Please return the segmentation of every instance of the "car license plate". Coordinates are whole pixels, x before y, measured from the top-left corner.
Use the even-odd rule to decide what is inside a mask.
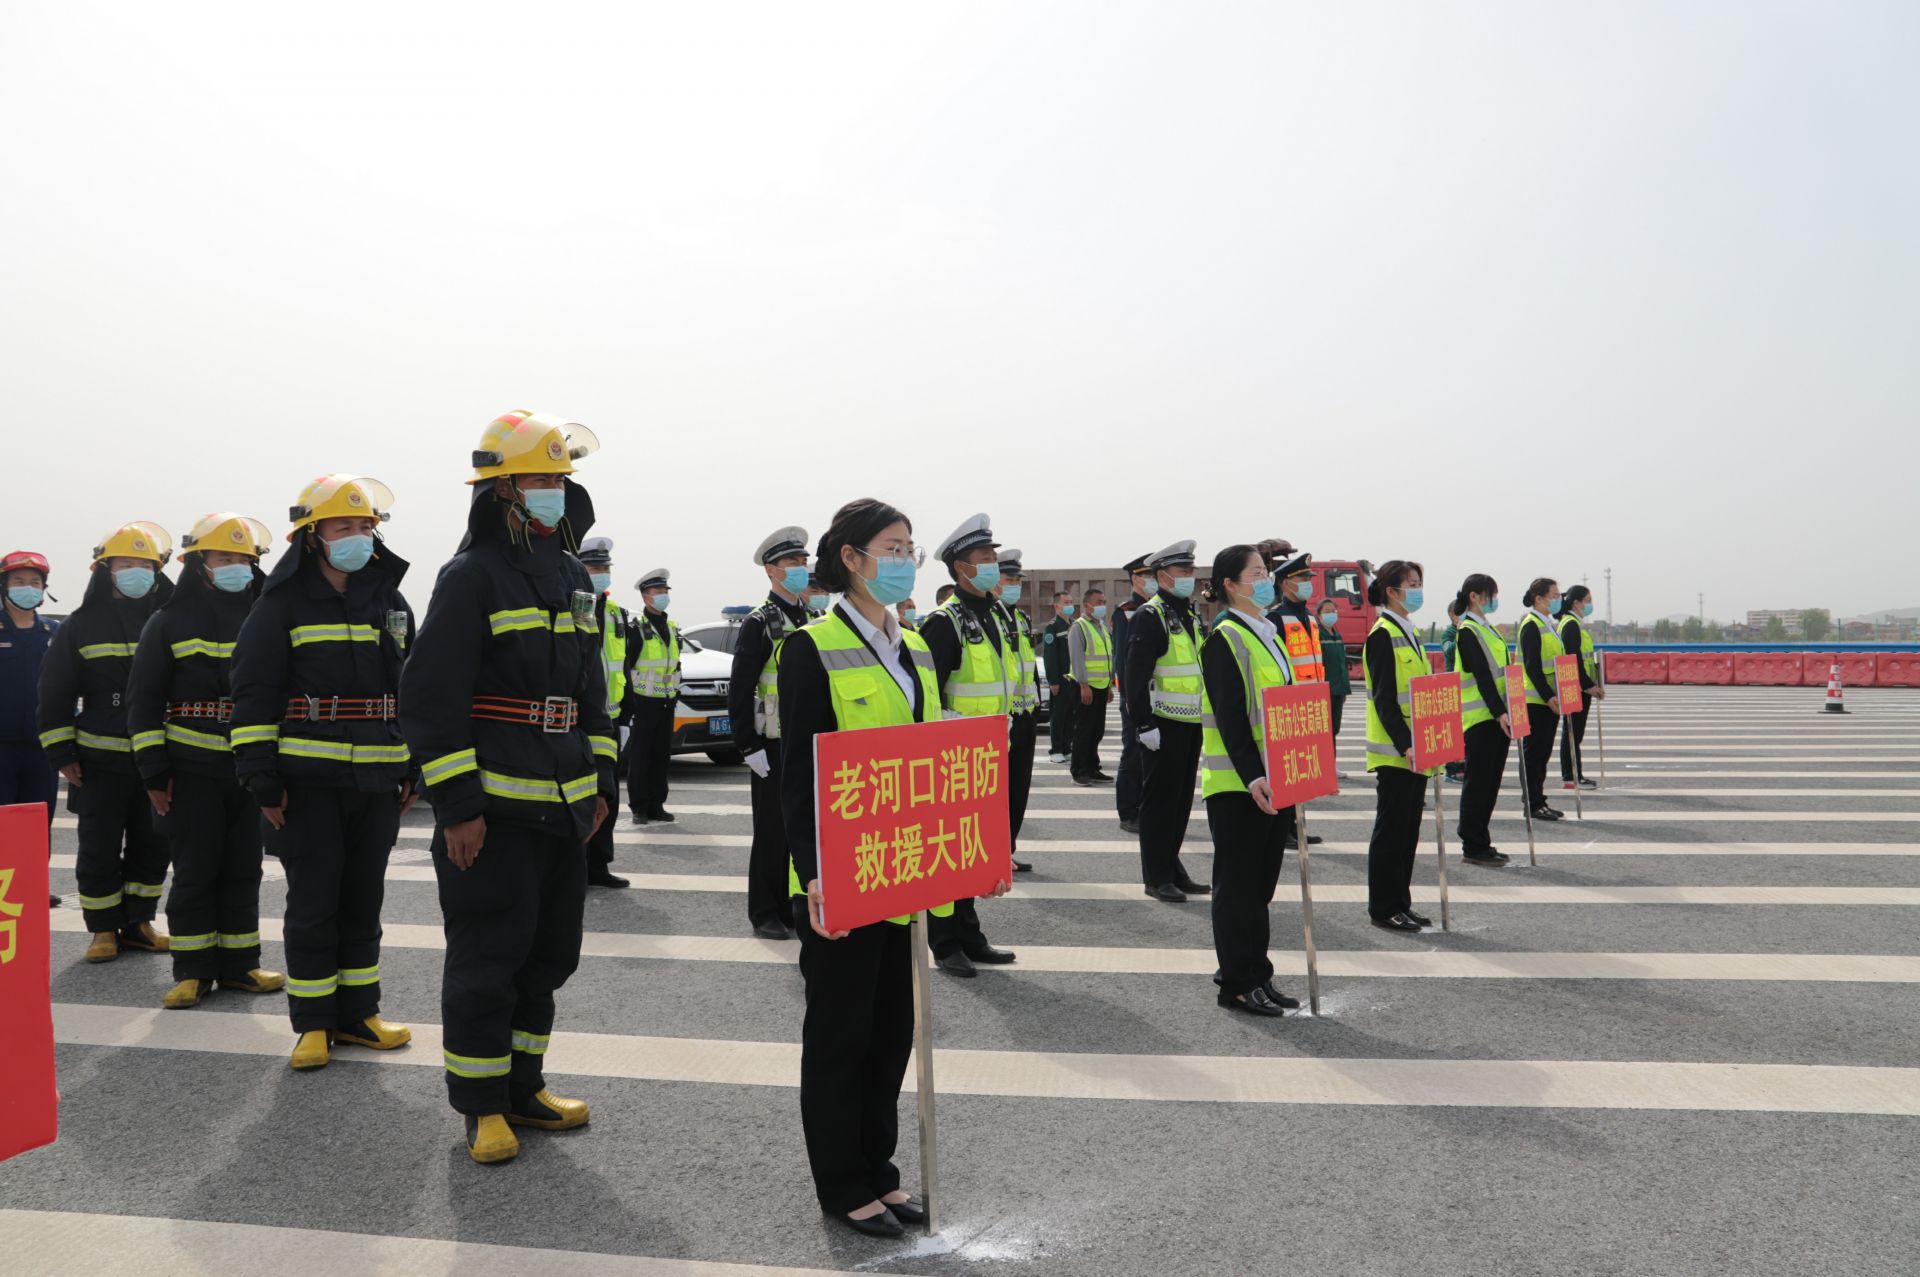
[[[718,738],[731,738],[731,723],[730,716],[721,715],[710,717],[707,721],[708,732],[711,737]]]

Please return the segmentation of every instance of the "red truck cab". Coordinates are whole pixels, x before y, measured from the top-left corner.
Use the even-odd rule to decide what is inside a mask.
[[[1332,600],[1340,610],[1337,628],[1346,645],[1349,673],[1356,682],[1361,679],[1362,646],[1379,613],[1367,600],[1367,587],[1371,579],[1371,563],[1367,561],[1316,560],[1313,564],[1314,606],[1322,609],[1324,600]]]

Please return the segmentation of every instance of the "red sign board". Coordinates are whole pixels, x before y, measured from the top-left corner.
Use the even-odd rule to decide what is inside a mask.
[[[1414,677],[1411,681],[1413,708],[1410,724],[1413,738],[1412,763],[1417,770],[1429,771],[1450,762],[1463,760],[1465,756],[1461,704],[1461,676],[1455,672]]]
[[[1579,658],[1572,654],[1564,654],[1556,658],[1554,671],[1561,715],[1568,715],[1580,712],[1583,704],[1579,675]]]
[[[57,1135],[53,1024],[51,1011],[46,806],[38,803],[0,807],[0,1023],[7,1026],[5,1050],[0,1050],[0,1160],[54,1141]]]
[[[1527,737],[1531,732],[1525,696],[1525,677],[1523,668],[1516,664],[1505,667],[1506,702],[1512,737],[1517,740]]]
[[[1009,722],[1007,716],[983,716],[827,733],[815,737],[816,825],[823,922],[830,931],[848,930],[967,897],[989,894],[997,883],[1012,881],[1007,763]]]
[[[1265,689],[1262,698],[1265,761],[1275,809],[1282,808],[1338,792],[1332,731],[1330,685],[1317,681]]]

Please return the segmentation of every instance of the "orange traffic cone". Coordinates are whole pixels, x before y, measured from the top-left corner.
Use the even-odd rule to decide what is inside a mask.
[[[1848,713],[1844,705],[1840,665],[1837,660],[1831,665],[1823,712],[1832,713]]]

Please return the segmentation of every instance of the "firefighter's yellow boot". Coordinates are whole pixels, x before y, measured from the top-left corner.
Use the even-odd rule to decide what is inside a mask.
[[[285,987],[285,977],[282,973],[256,968],[241,977],[222,977],[218,983],[220,988],[258,994],[277,992]]]
[[[411,1029],[405,1026],[389,1024],[376,1015],[350,1026],[335,1031],[335,1041],[360,1045],[379,1050],[390,1050],[404,1045],[411,1041]]]
[[[168,1009],[186,1009],[197,1005],[202,999],[208,986],[208,982],[192,978],[179,981],[163,998],[163,1006]]]
[[[123,928],[119,933],[118,938],[121,945],[132,948],[157,953],[169,952],[170,940],[168,936],[157,933],[150,922],[142,922]]]
[[[314,1030],[301,1033],[291,1056],[289,1065],[296,1070],[310,1070],[324,1067],[330,1062],[330,1051],[327,1031]]]
[[[572,1129],[586,1124],[589,1119],[588,1103],[580,1100],[558,1097],[546,1089],[542,1089],[507,1115],[509,1124],[551,1130]]]
[[[519,1154],[519,1143],[506,1118],[498,1113],[479,1116],[468,1115],[465,1119],[467,1143],[472,1160],[482,1164],[494,1164],[510,1160]]]
[[[119,942],[116,933],[112,932],[93,933],[92,940],[85,954],[85,961],[89,963],[102,963],[114,960],[119,955]]]

